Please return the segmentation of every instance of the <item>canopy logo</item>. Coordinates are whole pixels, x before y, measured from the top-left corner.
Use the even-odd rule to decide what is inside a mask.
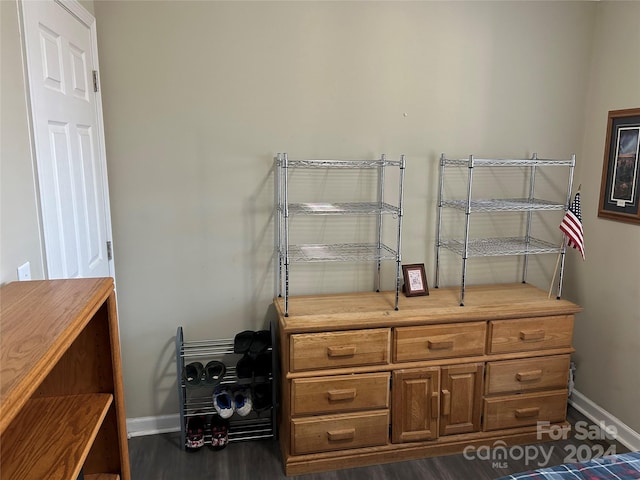
[[[554,447],[541,445],[512,446],[507,448],[506,442],[499,440],[494,442],[492,446],[479,446],[481,447],[467,446],[463,451],[463,455],[465,459],[470,460],[478,459],[479,460],[491,461],[493,468],[508,468],[508,460],[520,461],[524,460],[525,466],[534,465],[540,467],[548,464],[553,453]]]

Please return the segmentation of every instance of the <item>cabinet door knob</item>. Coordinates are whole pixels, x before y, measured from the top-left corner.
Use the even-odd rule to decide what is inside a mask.
[[[445,350],[452,349],[455,342],[451,341],[442,341],[438,342],[429,340],[428,342],[427,340],[427,346],[429,350]]]
[[[527,382],[534,381],[538,380],[542,378],[543,371],[540,369],[536,369],[538,370],[534,370],[516,373],[516,377],[517,381],[522,382]]]
[[[337,401],[352,400],[356,398],[357,390],[354,388],[350,389],[337,389],[328,391],[328,397],[329,401]]]
[[[333,346],[327,347],[327,353],[329,357],[342,357],[351,356],[355,355],[356,351],[356,345],[348,345],[346,346]]]
[[[540,341],[544,339],[545,337],[545,331],[543,330],[536,330],[534,331],[521,331],[519,336],[522,341]]]
[[[350,428],[348,429],[344,429],[329,431],[327,433],[329,441],[339,441],[352,440],[355,436],[355,428]]]

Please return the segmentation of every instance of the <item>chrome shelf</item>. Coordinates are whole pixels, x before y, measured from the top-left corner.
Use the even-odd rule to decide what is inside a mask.
[[[368,215],[389,214],[395,216],[399,215],[399,208],[395,206],[385,203],[381,204],[376,202],[348,202],[346,203],[292,203],[288,205],[288,211],[290,215],[297,215],[301,214],[308,215]]]
[[[467,257],[503,256],[560,253],[561,247],[540,239],[531,238],[527,241],[524,237],[511,237],[509,238],[489,238],[469,240],[467,247]],[[448,239],[442,241],[441,246],[450,250],[464,257],[464,241],[456,239]]]
[[[472,157],[473,158],[455,159],[443,158],[444,166],[460,166],[472,168],[473,167],[522,167],[545,166],[554,166],[558,167],[565,166],[574,166],[574,159],[560,160],[533,158],[529,159],[484,159]]]
[[[401,161],[393,161],[384,159],[368,160],[324,160],[319,159],[315,160],[287,160],[287,166],[291,168],[338,168],[353,169],[374,168],[392,166],[401,167]]]
[[[565,210],[565,204],[538,199],[518,198],[513,198],[509,199],[485,199],[471,200],[470,207],[470,212],[486,212],[509,211],[526,211]],[[467,211],[468,200],[465,199],[461,200],[443,200],[442,205],[444,207],[454,208],[463,211]]]
[[[375,290],[380,291],[381,262],[388,260],[396,262],[396,282],[395,309],[398,309],[399,290],[401,270],[401,238],[403,207],[403,188],[405,164],[405,158],[403,154],[398,161],[388,160],[384,154],[379,159],[367,160],[329,160],[325,159],[303,160],[289,160],[287,153],[279,153],[274,160],[276,201],[275,211],[276,235],[276,252],[278,260],[277,296],[284,296],[284,315],[288,316],[290,280],[290,264],[304,262],[377,262]],[[377,201],[337,202],[289,202],[289,182],[294,180],[289,178],[291,169],[306,169],[372,169],[376,171],[375,182],[372,178],[372,195],[366,198]],[[372,243],[339,243],[294,245],[290,241],[290,218],[296,215],[325,216],[349,215],[354,216],[374,216],[376,221],[376,232],[362,238]],[[385,178],[387,169],[384,167],[398,167],[397,205],[387,203],[385,197]],[[383,233],[389,235],[390,230],[382,227],[389,219],[390,215],[395,223],[395,249],[384,244]],[[331,175],[333,179],[342,175]],[[354,222],[354,229],[359,226]],[[384,241],[391,243],[389,238]]]
[[[360,262],[381,260],[395,260],[397,257],[397,252],[384,244],[380,245],[380,249],[376,244],[308,244],[304,245],[290,245],[288,250],[290,262],[325,262],[329,261],[354,262]]]
[[[541,159],[535,154],[529,159],[481,159],[472,155],[464,159],[451,159],[442,154],[440,158],[438,201],[435,286],[439,287],[440,251],[442,247],[462,257],[462,266],[460,300],[460,306],[464,305],[464,298],[466,282],[467,259],[473,257],[506,256],[525,256],[522,265],[522,282],[526,281],[529,255],[540,254],[559,254],[559,279],[557,285],[557,299],[561,296],[563,279],[565,243],[561,241],[560,234],[557,244],[532,237],[532,213],[538,211],[567,211],[570,202],[575,161],[575,154],[568,159]],[[529,186],[526,198],[473,199],[473,167],[528,167],[521,169],[525,179],[528,175]],[[480,238],[470,238],[470,227],[473,214],[482,212],[522,212],[525,216],[525,230],[522,237]],[[568,182],[565,202],[539,199],[535,197],[537,167],[568,167]],[[467,167],[466,198],[460,199],[463,193],[457,192],[458,199],[444,199],[445,174],[448,166]],[[442,212],[444,208],[453,208],[465,213],[463,239],[442,239]],[[496,170],[492,170],[492,174],[499,175]],[[460,176],[460,171],[453,171]]]

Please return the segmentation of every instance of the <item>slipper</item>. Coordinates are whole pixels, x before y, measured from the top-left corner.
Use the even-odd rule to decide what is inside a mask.
[[[252,408],[252,402],[251,393],[250,389],[246,388],[242,388],[234,391],[234,398],[235,410],[237,414],[243,417],[246,416],[251,412]]]
[[[204,418],[201,416],[196,416],[194,417],[189,417],[187,421],[186,431],[187,431],[186,439],[186,443],[185,445],[187,449],[198,449],[204,445],[204,433],[205,427]]]
[[[204,369],[204,380],[205,384],[210,385],[216,385],[220,383],[226,372],[225,364],[219,361],[214,360],[207,363]]]
[[[254,366],[254,361],[247,353],[236,363],[236,374],[239,379],[248,378],[252,378],[253,374]]]
[[[268,330],[261,330],[254,333],[252,341],[249,349],[249,353],[254,356],[266,352],[271,345],[271,332]]]
[[[237,334],[234,339],[234,353],[247,353],[251,345],[253,337],[255,332],[250,330],[246,330]]]
[[[272,396],[271,387],[270,383],[261,383],[253,386],[252,399],[253,407],[255,411],[259,412],[268,409],[272,406]]]
[[[199,385],[202,379],[203,375],[203,367],[202,363],[198,362],[193,362],[186,365],[183,369],[182,375],[184,380],[187,385]]]
[[[259,354],[253,362],[253,372],[256,377],[269,377],[272,369],[272,361],[271,352],[267,352],[265,353]]]
[[[216,388],[213,395],[213,401],[214,407],[218,414],[221,418],[226,419],[232,416],[234,412],[234,405],[232,396],[228,389],[224,388]]]

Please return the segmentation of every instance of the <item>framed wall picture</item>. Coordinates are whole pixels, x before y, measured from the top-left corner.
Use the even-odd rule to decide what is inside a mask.
[[[640,155],[640,108],[608,111],[608,118],[598,214],[599,217],[629,223],[640,224]]]
[[[427,282],[424,264],[412,264],[408,265],[403,265],[402,267],[404,282],[403,291],[407,297],[425,295],[429,295]]]

